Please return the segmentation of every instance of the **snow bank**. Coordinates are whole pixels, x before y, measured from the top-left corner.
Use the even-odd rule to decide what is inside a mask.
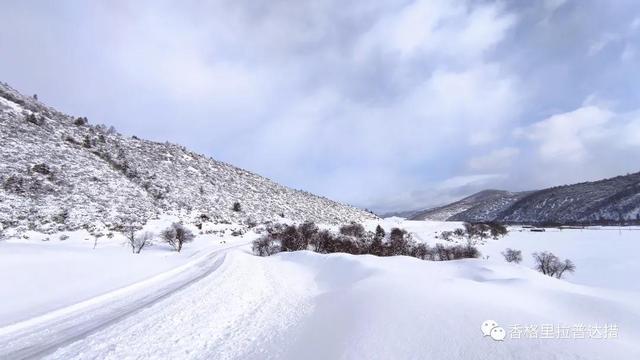
[[[480,259],[445,262],[430,262],[404,257],[384,258],[341,254],[321,255],[309,252],[284,253],[267,258],[260,258],[235,250],[226,256],[224,264],[215,272],[200,282],[128,318],[53,353],[50,358],[99,357],[109,359],[137,358],[304,359],[391,359],[427,358],[444,359],[512,359],[570,358],[591,359],[612,358],[631,359],[640,356],[640,302],[618,301],[615,294],[547,277],[522,266]],[[482,336],[480,325],[487,319],[495,320],[509,332],[510,326],[553,324],[570,326],[581,324],[599,326],[614,323],[619,331],[613,339],[507,339],[499,342]]]

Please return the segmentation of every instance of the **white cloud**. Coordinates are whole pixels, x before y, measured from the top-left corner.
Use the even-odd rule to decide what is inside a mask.
[[[538,155],[544,160],[555,161],[580,162],[586,158],[588,143],[602,138],[607,135],[605,126],[614,115],[610,111],[593,106],[588,106],[566,113],[554,115],[522,130],[521,135],[537,144]]]
[[[505,148],[496,149],[485,155],[471,158],[468,162],[468,167],[474,171],[489,171],[502,170],[510,168],[514,159],[517,157],[520,152],[519,148],[511,147],[503,147]]]
[[[438,0],[417,0],[409,3],[398,12],[388,17],[382,18],[362,39],[356,51],[357,57],[361,59],[370,56],[372,52],[379,51],[390,53],[396,52],[403,58],[418,56],[446,56],[456,61],[476,61],[503,39],[508,31],[516,22],[516,17],[511,13],[505,12],[498,3],[489,3],[472,7],[463,2]]]
[[[631,159],[640,158],[640,111],[616,112],[601,105],[586,105],[575,110],[554,115],[517,131],[515,139],[526,140],[520,144],[521,151],[526,151],[527,160],[511,170],[511,181],[518,181],[526,188],[535,188],[600,179],[639,170]]]

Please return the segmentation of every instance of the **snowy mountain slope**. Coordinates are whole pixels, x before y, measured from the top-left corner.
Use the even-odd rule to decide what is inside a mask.
[[[428,209],[420,212],[411,217],[412,220],[435,220],[439,221],[452,220],[458,215],[468,212],[470,213],[470,218],[477,217],[490,216],[502,210],[516,200],[525,195],[524,193],[516,193],[498,190],[485,190],[450,204],[432,209]]]
[[[302,191],[290,189],[263,177],[192,152],[181,146],[125,137],[104,126],[87,124],[85,119],[67,116],[0,83],[0,223],[6,228],[36,229],[49,232],[82,228],[98,231],[102,227],[113,228],[129,217],[144,222],[163,213],[177,214],[185,220],[198,221],[205,220],[239,222],[251,220],[261,222],[283,216],[295,220],[313,220],[326,223],[341,223],[377,218],[373,214]],[[233,211],[234,202],[239,202],[241,211]]]
[[[340,254],[321,255],[309,252],[282,253],[268,258],[260,258],[238,251],[228,252],[214,272],[188,287],[129,316],[59,348],[44,358],[55,359],[97,358],[108,359],[142,358],[237,359],[420,359],[424,358],[443,359],[599,359],[608,358],[633,359],[640,356],[640,309],[637,295],[628,294],[622,302],[618,293],[574,284],[547,277],[527,268],[498,261],[470,260],[431,262],[404,257],[386,258]],[[618,332],[597,338],[562,338],[553,334],[549,338],[539,337],[539,328],[546,325],[568,327],[570,337],[578,326],[599,327],[615,325]],[[488,318],[497,321],[509,335],[503,342],[481,336],[480,326]],[[536,338],[515,338],[515,329],[536,325]]]
[[[523,197],[501,212],[497,217],[500,221],[509,222],[529,222],[588,223],[627,221],[640,221],[640,173],[635,173],[603,180],[556,187],[538,191]]]
[[[561,186],[530,192],[511,192],[492,190],[483,191],[451,204],[417,213],[412,219],[417,220],[442,220],[480,222],[485,221],[497,221],[509,223],[553,223],[568,224],[577,223],[590,224],[594,223],[629,222],[636,223],[640,221],[640,172],[602,180]]]

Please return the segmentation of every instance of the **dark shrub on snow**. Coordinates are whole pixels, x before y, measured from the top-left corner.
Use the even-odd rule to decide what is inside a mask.
[[[450,260],[480,257],[479,251],[469,243],[465,245],[446,246],[438,243],[434,249],[427,245],[413,241],[411,234],[403,229],[395,228],[390,231],[388,239],[383,228],[378,226],[375,232],[367,232],[362,225],[354,223],[342,226],[337,235],[326,229],[320,230],[316,224],[308,221],[298,226],[277,224],[267,227],[267,234],[260,237],[253,242],[253,252],[260,256],[268,256],[283,251],[290,251],[309,250],[320,253],[346,253],[355,255],[364,254],[383,256],[405,255],[425,260]]]

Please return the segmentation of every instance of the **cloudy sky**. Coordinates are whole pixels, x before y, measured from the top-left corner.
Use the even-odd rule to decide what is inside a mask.
[[[640,3],[636,0],[457,1],[453,0],[311,1],[250,0],[192,1],[50,1],[5,1],[0,12],[0,80],[28,94],[37,93],[42,101],[70,114],[89,117],[90,122],[113,125],[123,134],[180,143],[194,150],[272,178],[280,183],[379,211],[421,208],[453,200],[485,188],[521,190],[603,178],[640,170]]]

